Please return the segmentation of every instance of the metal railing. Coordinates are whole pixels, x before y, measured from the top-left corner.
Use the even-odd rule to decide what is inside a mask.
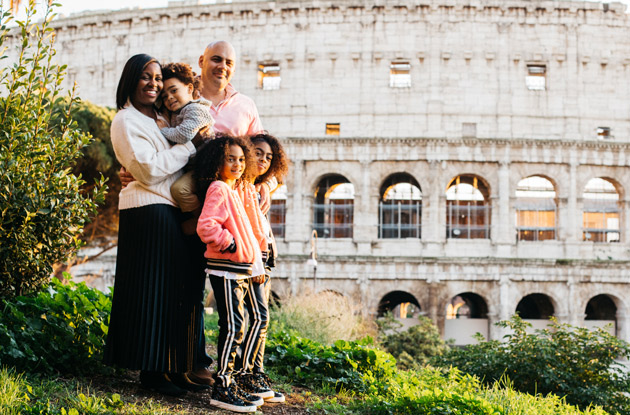
[[[449,239],[490,239],[490,226],[491,206],[487,205],[477,205],[472,202],[464,204],[460,201],[459,204],[447,204],[447,213],[446,236]]]
[[[313,224],[312,228],[317,231],[318,238],[351,238],[353,235],[353,218],[354,204],[337,204],[331,203],[329,204],[315,204],[313,208]]]
[[[422,204],[419,200],[412,204],[399,201],[394,201],[390,202],[379,202],[379,238],[421,238],[421,216]]]

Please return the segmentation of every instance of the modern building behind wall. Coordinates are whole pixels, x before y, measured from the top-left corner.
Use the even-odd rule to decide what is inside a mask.
[[[146,52],[164,61],[185,61],[195,65],[207,42],[223,38],[234,43],[238,58],[234,86],[256,100],[265,128],[283,141],[293,163],[286,184],[276,192],[272,214],[281,258],[273,280],[273,291],[280,297],[308,290],[332,290],[361,302],[365,313],[374,315],[391,310],[408,319],[421,312],[434,320],[444,335],[463,345],[476,330],[494,339],[504,334],[494,324],[516,312],[539,327],[551,316],[574,325],[603,326],[628,341],[628,308],[630,304],[629,196],[630,180],[630,21],[623,4],[552,1],[489,1],[346,0],[315,2],[285,0],[207,5],[171,4],[168,8],[84,14],[56,20],[59,60],[69,63],[68,80],[78,82],[83,99],[113,106],[117,80],[126,60],[135,53]],[[316,268],[308,260],[312,245],[316,246]]]

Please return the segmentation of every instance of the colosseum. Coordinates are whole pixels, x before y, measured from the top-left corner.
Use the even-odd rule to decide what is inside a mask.
[[[330,290],[361,302],[363,313],[374,316],[390,310],[409,321],[419,313],[431,317],[443,335],[459,344],[470,343],[475,331],[495,340],[505,332],[493,324],[517,312],[536,327],[543,327],[552,315],[561,322],[586,327],[604,326],[619,337],[629,341],[630,266],[630,169],[630,21],[623,4],[532,0],[353,0],[319,1],[279,0],[204,4],[172,1],[167,8],[92,12],[56,19],[58,59],[69,65],[67,82],[78,81],[81,98],[113,107],[117,80],[129,56],[143,51],[166,61],[196,62],[208,41],[223,39],[234,43],[238,60],[233,85],[256,101],[265,129],[282,139],[292,162],[290,176],[274,195],[272,218],[281,256],[272,287],[278,298],[305,290]]]

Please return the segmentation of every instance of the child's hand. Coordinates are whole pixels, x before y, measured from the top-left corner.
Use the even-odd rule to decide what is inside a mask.
[[[265,183],[263,183],[259,185],[259,189],[258,190],[260,194],[260,208],[263,214],[263,215],[267,215],[268,212],[271,206],[271,199],[268,185]]]
[[[168,124],[163,120],[159,118],[156,121],[157,124],[160,129],[168,127]]]
[[[254,283],[261,284],[265,282],[265,275],[263,274],[264,275],[259,275],[251,278]]]

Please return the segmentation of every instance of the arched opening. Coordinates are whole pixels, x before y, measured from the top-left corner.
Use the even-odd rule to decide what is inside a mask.
[[[516,308],[516,311],[522,319],[527,321],[532,325],[532,329],[543,329],[547,327],[549,318],[554,315],[554,307],[549,297],[544,294],[536,293],[525,296],[521,299]]]
[[[269,221],[275,238],[285,238],[286,211],[287,189],[286,185],[280,185],[273,193],[271,197],[271,206],[269,212]]]
[[[609,181],[602,178],[593,178],[586,184],[583,195],[583,240],[599,243],[611,243],[620,241],[620,221],[619,194],[613,184]]]
[[[587,304],[585,311],[585,319],[584,326],[590,329],[601,328],[608,331],[611,335],[616,335],[617,319],[617,306],[612,298],[609,295],[601,294],[591,298]]]
[[[353,217],[354,195],[354,186],[343,176],[335,174],[324,177],[319,183],[315,192],[315,196],[313,229],[317,231],[317,236],[321,238],[351,238],[353,235]]]
[[[419,185],[415,179],[406,173],[399,173],[391,176],[382,184],[380,193],[381,197],[379,205],[379,238],[421,238],[421,222],[422,194]]]
[[[447,188],[446,193],[447,205],[446,203],[447,215],[446,237],[457,239],[469,239],[490,238],[490,229],[491,207],[489,199],[489,190],[484,181],[476,175],[459,175],[452,179]]]
[[[393,291],[384,296],[379,303],[378,310],[378,316],[381,317],[389,311],[397,318],[414,318],[421,313],[421,307],[418,301],[412,294],[402,291]]]
[[[521,180],[517,185],[516,192],[516,200],[515,204],[516,212],[517,240],[522,241],[535,241],[552,240],[556,238],[556,219],[557,213],[556,192],[553,183],[549,180],[541,176],[532,176]]]
[[[445,311],[446,317],[444,331],[444,339],[452,339],[455,345],[463,345],[472,344],[477,342],[473,336],[477,333],[481,333],[486,338],[488,338],[488,307],[485,300],[479,295],[471,292],[464,292],[455,296],[447,303]]]
[[[487,318],[488,308],[484,299],[477,294],[471,292],[467,292],[456,295],[452,298],[447,305],[446,310],[446,319],[480,319]]]

